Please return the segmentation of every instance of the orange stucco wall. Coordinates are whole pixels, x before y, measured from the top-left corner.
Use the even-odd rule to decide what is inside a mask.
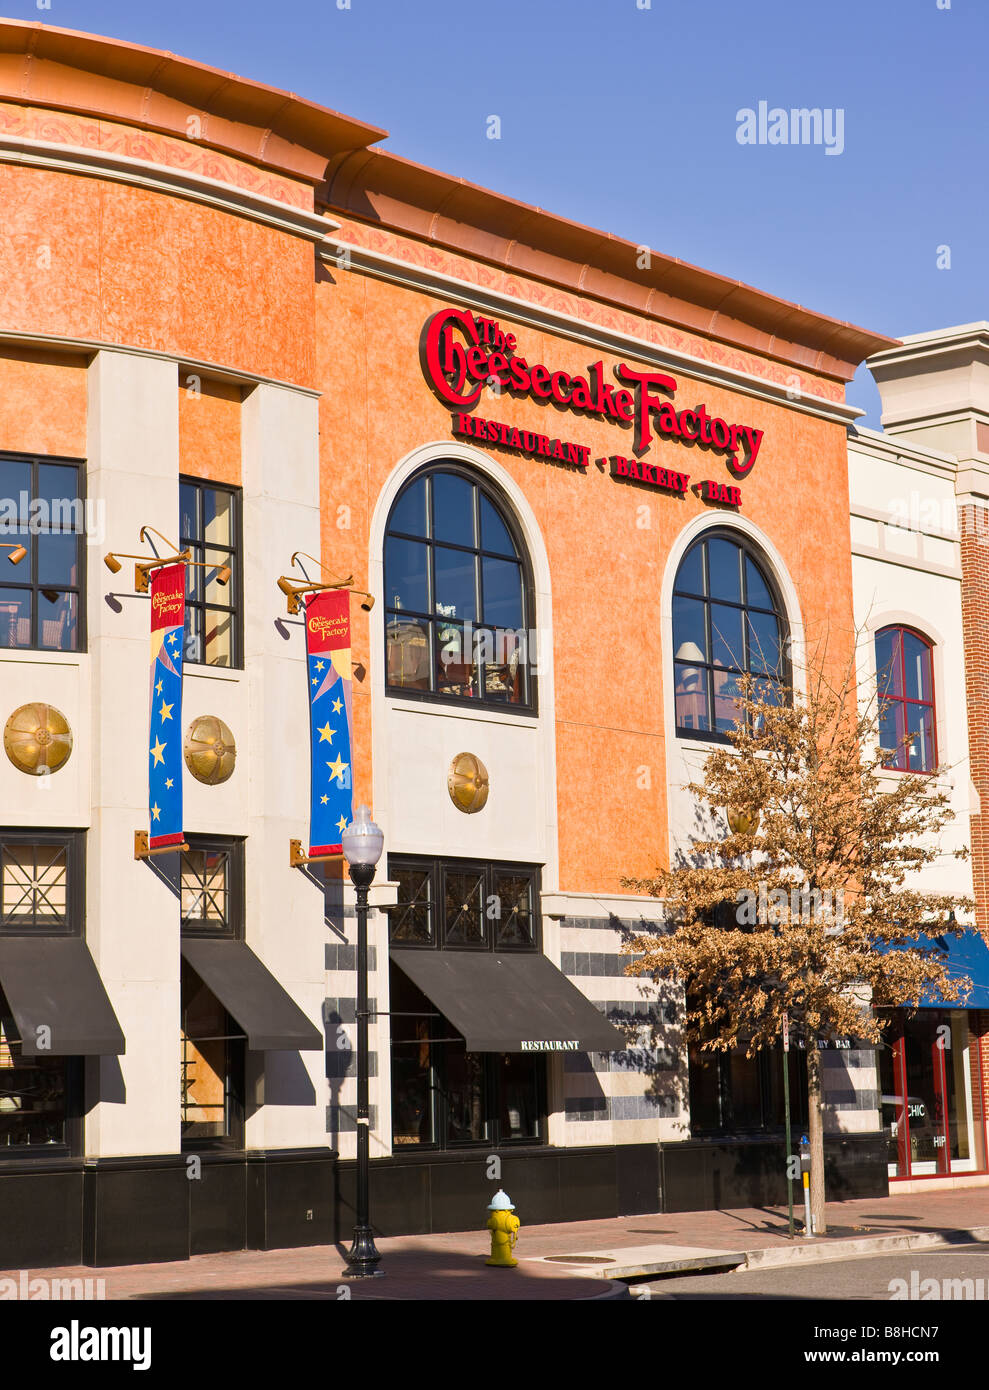
[[[152,349],[304,385],[312,384],[313,250],[309,242],[232,214],[176,197],[88,177],[0,164],[0,206],[4,207],[3,274],[0,278],[0,324],[6,332],[19,330]]]
[[[78,457],[86,455],[87,359],[79,354],[63,354],[18,347],[0,347],[0,447],[7,451]]]
[[[236,486],[241,484],[241,388],[235,384],[202,378],[187,369],[179,374],[179,407],[178,411],[180,471],[184,474]]]
[[[667,556],[677,535],[694,516],[720,510],[689,492],[683,499],[617,481],[593,462],[585,474],[480,443],[513,476],[533,508],[548,551],[553,595],[560,886],[565,891],[619,892],[621,875],[646,875],[665,859],[668,844],[662,638],[660,593]],[[368,521],[386,479],[403,455],[422,444],[452,439],[450,412],[436,399],[422,375],[418,349],[423,323],[448,301],[356,273],[330,269],[317,286],[317,353],[319,366],[324,555],[332,568],[366,583]],[[706,403],[709,413],[765,431],[756,466],[741,483],[744,514],[764,531],[785,558],[809,638],[830,628],[832,660],[841,661],[853,636],[845,432],[844,427],[675,373],[677,409]],[[632,430],[552,405],[484,390],[477,415],[590,446],[592,460],[632,452]],[[519,355],[575,375],[601,357],[607,381],[619,360],[644,368],[630,355],[616,357],[500,316],[501,325],[517,334]],[[722,454],[656,438],[645,457],[649,463],[732,484]],[[355,686],[356,734],[365,783],[359,794],[369,794],[369,693]],[[355,607],[355,656],[366,664],[381,656],[368,650],[367,623]]]

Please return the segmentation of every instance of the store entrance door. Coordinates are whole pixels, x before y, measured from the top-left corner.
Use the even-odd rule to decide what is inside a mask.
[[[899,1178],[948,1175],[985,1170],[985,1123],[976,1124],[973,1102],[973,1080],[976,1094],[982,1094],[977,1045],[970,1040],[968,1014],[963,1010],[922,1009],[911,1018],[900,1013],[889,1032],[880,1053],[881,1108],[882,1122],[887,1137],[889,1176]]]

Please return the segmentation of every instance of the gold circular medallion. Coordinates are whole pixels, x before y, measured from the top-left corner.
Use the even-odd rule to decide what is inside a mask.
[[[16,768],[27,775],[46,775],[59,769],[69,758],[73,745],[73,736],[66,717],[53,706],[41,701],[20,706],[9,718],[4,729],[4,748],[9,759]]]
[[[236,747],[234,737],[228,726],[216,716],[201,716],[193,720],[186,730],[183,748],[186,766],[197,780],[207,785],[218,785],[227,781],[234,771],[236,760]]]
[[[489,789],[489,781],[487,769],[477,756],[469,753],[459,753],[452,761],[448,775],[448,789],[451,799],[458,809],[467,814],[472,814],[482,810],[487,801]]]

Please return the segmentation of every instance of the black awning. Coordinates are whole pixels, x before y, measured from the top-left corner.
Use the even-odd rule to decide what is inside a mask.
[[[182,937],[181,951],[184,957],[243,1030],[252,1050],[320,1051],[324,1050],[324,1039],[292,998],[244,942],[230,939]]]
[[[538,953],[502,953],[395,948],[390,957],[465,1037],[467,1050],[474,1052],[573,1051],[619,1051],[628,1047],[625,1038],[548,958]]]
[[[125,1040],[88,947],[81,937],[0,935],[0,986],[5,994],[21,1038],[23,1056],[118,1055],[125,1053]]]

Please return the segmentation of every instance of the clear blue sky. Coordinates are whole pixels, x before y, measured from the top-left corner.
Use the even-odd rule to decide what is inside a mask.
[[[96,32],[169,50],[297,93],[390,130],[387,149],[725,274],[837,317],[895,336],[987,317],[989,184],[984,172],[989,124],[989,85],[984,78],[989,39],[988,1],[876,0],[688,0],[522,0],[349,0],[201,0],[51,0],[50,10],[24,0],[7,6],[8,16]],[[744,146],[736,141],[736,112],[764,101],[770,106],[843,109],[844,152],[830,157],[821,146]],[[862,368],[849,396],[878,425],[878,394]],[[937,247],[950,246],[951,269],[936,268]],[[490,115],[501,118],[501,140],[485,137]]]

